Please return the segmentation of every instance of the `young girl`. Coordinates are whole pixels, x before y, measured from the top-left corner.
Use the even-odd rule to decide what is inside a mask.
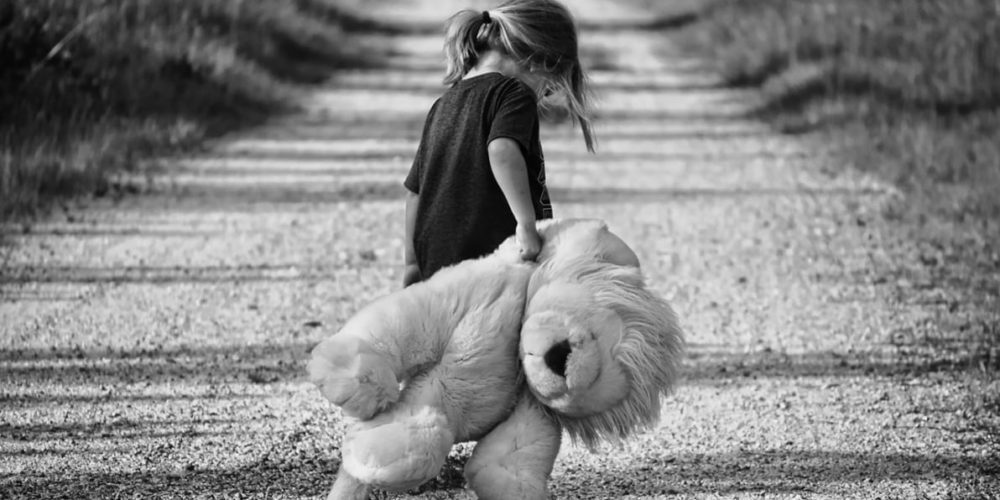
[[[415,160],[403,185],[409,190],[406,206],[406,226],[404,286],[428,278],[443,267],[493,252],[510,234],[515,234],[524,260],[534,260],[542,245],[534,222],[553,216],[545,181],[544,159],[539,139],[539,99],[561,103],[582,130],[587,149],[592,152],[594,140],[590,119],[588,84],[579,62],[575,23],[569,11],[555,0],[510,0],[491,10],[482,12],[463,10],[451,17],[447,23],[445,49],[447,72],[444,82],[452,86],[430,109]]]

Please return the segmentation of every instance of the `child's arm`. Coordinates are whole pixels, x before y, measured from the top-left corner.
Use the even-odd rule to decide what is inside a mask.
[[[417,204],[419,200],[419,195],[413,192],[407,191],[405,210],[404,272],[403,275],[403,286],[406,287],[416,282],[421,280],[421,276],[415,253],[414,238]]]
[[[517,142],[508,138],[498,138],[490,142],[487,148],[491,167],[494,176],[501,189],[517,222],[516,237],[521,249],[521,258],[525,260],[535,260],[541,248],[541,239],[537,231],[535,213],[531,197],[525,160]]]

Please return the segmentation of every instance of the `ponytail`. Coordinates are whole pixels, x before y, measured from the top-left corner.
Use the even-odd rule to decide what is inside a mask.
[[[448,86],[459,81],[473,67],[477,64],[480,53],[492,48],[491,39],[496,37],[497,30],[496,25],[487,12],[479,12],[466,9],[454,14],[447,22],[444,49],[447,67],[444,82]]]

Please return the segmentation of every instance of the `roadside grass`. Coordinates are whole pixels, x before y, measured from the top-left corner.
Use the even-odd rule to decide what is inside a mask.
[[[0,124],[0,221],[28,216],[75,195],[105,195],[138,188],[116,180],[124,173],[141,176],[145,158],[192,149],[206,138],[234,128],[255,123],[288,107],[297,86],[321,81],[337,68],[372,64],[372,56],[350,38],[353,30],[374,28],[359,24],[347,9],[359,0],[9,0],[0,5]]]
[[[911,0],[875,3],[864,0],[720,0],[708,2],[699,20],[676,34],[682,45],[705,56],[730,86],[761,86],[768,100],[758,114],[788,133],[828,130],[845,139],[842,146],[850,165],[888,178],[924,200],[919,208],[953,216],[995,220],[1000,210],[1000,92],[1000,4],[992,0]]]
[[[837,158],[826,167],[835,170],[853,168],[892,182],[907,195],[885,210],[887,219],[912,222],[904,225],[921,244],[946,256],[926,264],[938,279],[967,283],[969,306],[995,311],[1000,295],[1000,145],[1000,2],[993,0],[904,0],[885,2],[859,0],[707,0],[696,20],[669,34],[681,47],[705,58],[727,85],[759,87],[765,100],[754,114],[787,134],[817,133]],[[966,346],[973,364],[996,374],[1000,337],[996,314],[982,319],[982,329]]]

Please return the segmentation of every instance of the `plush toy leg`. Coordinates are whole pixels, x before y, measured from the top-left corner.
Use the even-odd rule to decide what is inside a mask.
[[[371,487],[350,475],[343,467],[341,467],[336,480],[330,492],[327,497],[327,500],[366,500],[369,498]]]
[[[439,389],[430,384],[420,387],[411,387],[407,400],[370,420],[356,423],[345,435],[342,447],[342,468],[352,476],[366,483],[390,490],[404,490],[413,488],[435,477],[443,466],[453,444],[455,437],[444,413],[434,403],[422,404],[421,396]]]
[[[547,483],[561,444],[561,430],[557,423],[550,419],[530,396],[522,396],[511,416],[478,442],[470,459],[465,466],[465,476],[470,486],[481,500],[508,499],[548,499]]]
[[[318,386],[321,392],[328,400],[340,406],[345,414],[361,419],[367,419],[397,401],[399,397],[399,383],[389,360],[375,351],[367,341],[347,334],[339,334],[325,340],[315,347],[307,368],[310,380]]]

